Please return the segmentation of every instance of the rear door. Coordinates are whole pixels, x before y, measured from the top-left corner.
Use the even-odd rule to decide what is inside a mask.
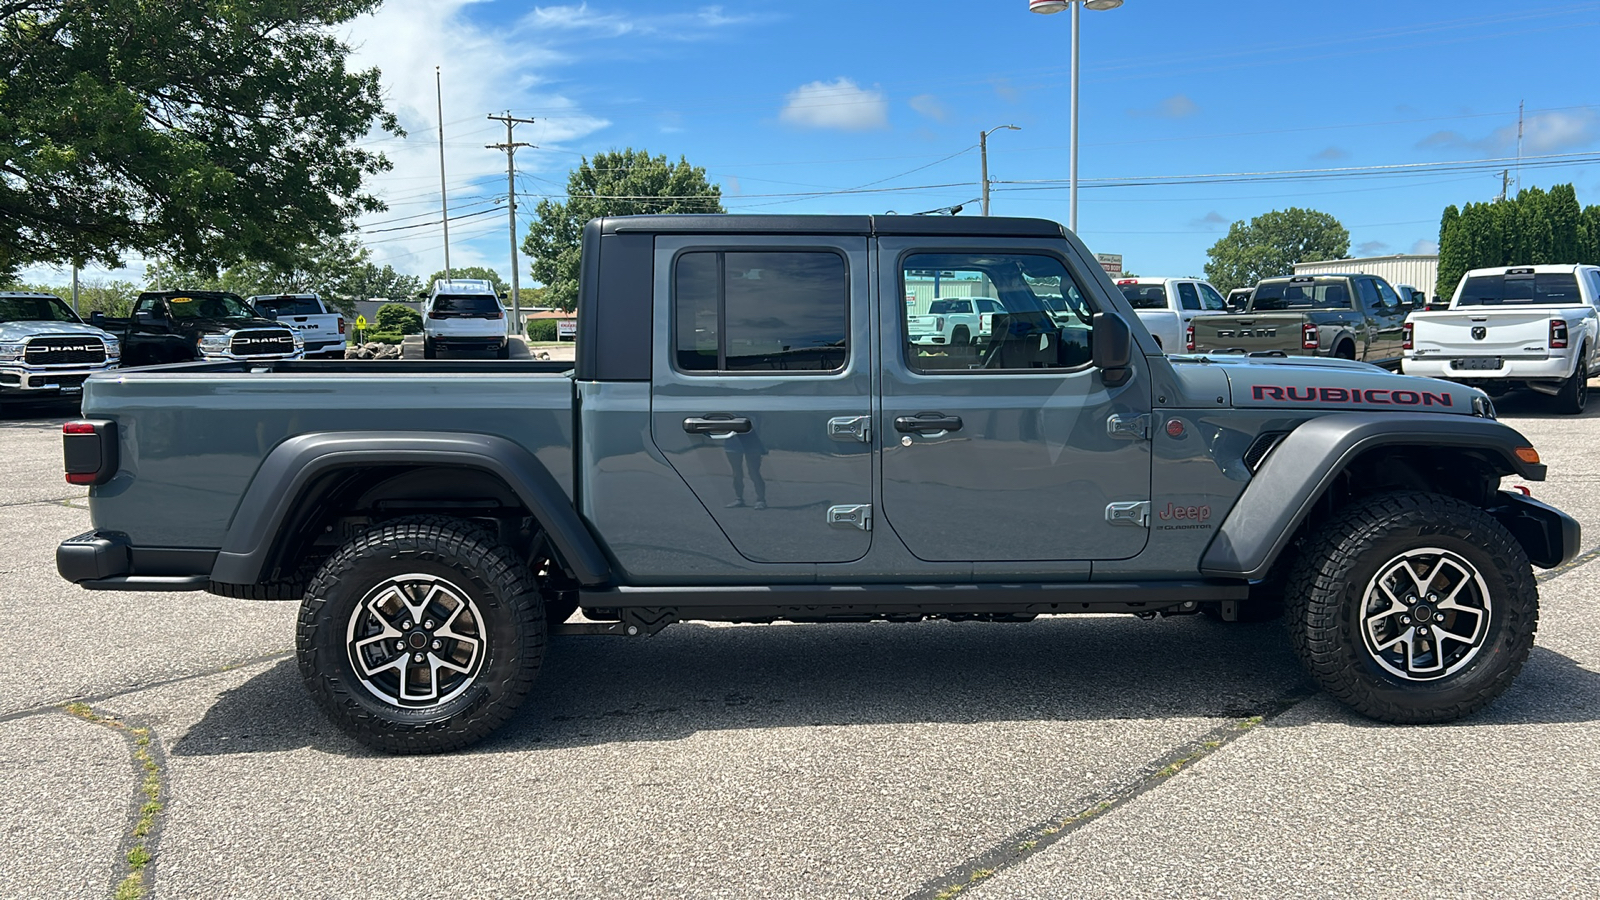
[[[659,345],[671,348],[653,359],[651,430],[654,444],[685,481],[740,554],[757,563],[851,562],[865,555],[872,541],[872,353],[866,236],[717,236],[660,236],[655,243],[655,304]]]
[[[1149,373],[1137,355],[1132,379],[1110,387],[1090,361],[1091,320],[1096,308],[1079,285],[1088,279],[1087,264],[1061,242],[1038,239],[968,239],[955,243],[935,238],[887,237],[878,239],[879,296],[903,297],[907,273],[932,269],[975,282],[1007,310],[995,315],[990,342],[976,357],[949,354],[911,342],[901,303],[885,303],[879,325],[882,366],[881,408],[876,424],[882,440],[883,519],[918,559],[987,562],[1108,560],[1132,557],[1145,548],[1151,472]],[[1065,316],[1052,315],[1052,300],[1066,307]]]

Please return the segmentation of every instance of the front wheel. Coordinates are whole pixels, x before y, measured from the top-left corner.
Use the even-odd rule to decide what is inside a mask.
[[[1494,700],[1512,683],[1531,651],[1537,623],[1539,597],[1528,556],[1508,531],[1482,510],[1447,496],[1409,492],[1374,496],[1349,506],[1324,525],[1305,547],[1291,575],[1288,596],[1288,621],[1295,650],[1315,681],[1336,699],[1365,716],[1394,724],[1442,723],[1474,713]]]
[[[317,704],[339,728],[369,748],[392,753],[430,753],[462,749],[490,735],[515,712],[529,692],[541,664],[546,634],[545,614],[533,575],[511,550],[468,522],[442,517],[419,517],[386,523],[350,540],[325,562],[306,590],[297,628],[297,654],[302,677]]]

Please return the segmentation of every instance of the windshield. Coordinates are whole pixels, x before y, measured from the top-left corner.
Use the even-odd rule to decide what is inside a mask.
[[[456,295],[440,294],[433,299],[432,314],[435,318],[448,316],[471,317],[498,317],[501,313],[501,307],[497,298],[487,294],[478,294]]]
[[[210,318],[214,319],[233,318],[256,318],[256,313],[239,296],[231,294],[214,294],[206,296],[192,296],[179,294],[165,298],[170,315],[177,319]],[[161,302],[158,297],[155,302]]]
[[[294,297],[264,297],[253,300],[255,307],[265,313],[270,313],[281,317],[290,316],[321,315],[323,311],[318,301],[312,298]]]
[[[1120,289],[1127,300],[1134,309],[1167,309],[1167,302],[1165,285],[1159,284],[1134,284],[1120,285]]]
[[[81,321],[61,300],[51,297],[0,297],[0,322],[40,321],[76,323]]]
[[[1576,277],[1571,273],[1522,273],[1473,276],[1466,278],[1456,306],[1505,305],[1572,305],[1584,303]]]
[[[1317,279],[1310,281],[1261,282],[1254,290],[1251,306],[1251,311],[1313,309],[1350,309],[1349,289],[1343,279]]]

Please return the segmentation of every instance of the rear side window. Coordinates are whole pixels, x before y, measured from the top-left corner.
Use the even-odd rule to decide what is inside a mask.
[[[1167,302],[1165,286],[1161,284],[1127,284],[1119,286],[1123,294],[1133,309],[1167,309]]]
[[[1252,296],[1251,311],[1259,311],[1321,309],[1351,309],[1351,301],[1348,287],[1343,279],[1316,279],[1304,281],[1263,282],[1257,285]]]
[[[1199,310],[1201,307],[1198,293],[1194,284],[1181,281],[1178,285],[1181,307],[1186,310]]]
[[[675,263],[673,307],[674,321],[674,360],[678,370],[694,374],[726,372],[835,372],[844,368],[848,355],[849,290],[845,258],[827,251],[697,251],[681,254]]]
[[[1583,302],[1576,277],[1573,273],[1537,273],[1521,273],[1472,276],[1465,280],[1457,306],[1516,305],[1575,305]]]
[[[498,299],[488,294],[440,294],[434,298],[430,312],[436,317],[456,316],[463,317],[497,315],[502,311]]]

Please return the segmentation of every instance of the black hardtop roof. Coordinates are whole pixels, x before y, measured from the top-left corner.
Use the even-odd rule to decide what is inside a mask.
[[[150,296],[161,297],[184,296],[215,297],[230,296],[242,298],[236,292],[221,290],[197,289],[193,290],[183,289],[163,289],[161,290],[149,290],[140,292],[139,298]]]
[[[1306,273],[1294,275],[1277,276],[1261,279],[1257,285],[1272,282],[1288,282],[1296,280],[1306,281],[1322,278],[1339,278],[1372,277],[1368,273],[1350,272],[1329,272],[1327,273]]]
[[[980,237],[1061,237],[1065,230],[1059,223],[1039,218],[885,215],[836,216],[816,215],[678,214],[605,217],[597,220],[602,233],[635,233],[830,234],[887,235],[956,235]]]

